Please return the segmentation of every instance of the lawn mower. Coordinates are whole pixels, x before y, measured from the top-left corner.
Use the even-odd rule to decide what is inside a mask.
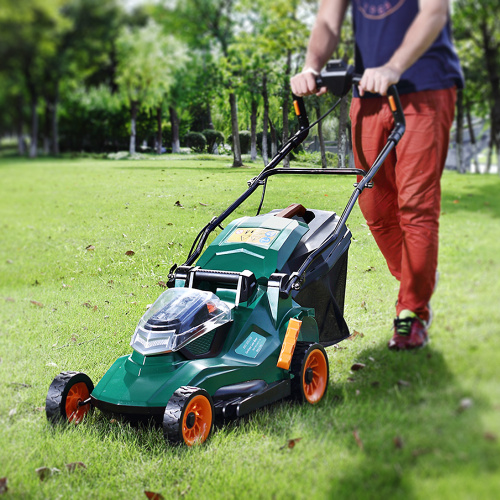
[[[404,133],[405,121],[395,86],[387,93],[395,122],[394,129],[380,155],[368,171],[355,168],[278,168],[278,164],[307,137],[310,127],[302,98],[293,96],[299,129],[259,174],[248,182],[248,189],[219,216],[212,219],[199,233],[184,264],[171,267],[167,288],[140,320],[131,339],[132,354],[119,357],[95,387],[90,378],[84,373],[69,371],[59,374],[50,386],[46,400],[46,416],[51,423],[66,422],[79,423],[88,411],[96,407],[106,414],[132,421],[151,420],[161,426],[167,442],[191,445],[206,441],[215,419],[226,420],[244,416],[257,409],[289,397],[311,404],[320,403],[328,388],[329,366],[325,348],[349,337],[349,331],[343,316],[348,253],[351,237],[346,221],[360,193],[371,184],[373,176]],[[358,181],[342,215],[295,204],[260,215],[268,177],[275,175],[357,175]],[[330,61],[317,79],[318,88],[325,86],[340,99],[359,81],[352,68],[339,61]],[[209,235],[259,187],[263,187],[258,215],[239,218],[227,224],[203,253]]]

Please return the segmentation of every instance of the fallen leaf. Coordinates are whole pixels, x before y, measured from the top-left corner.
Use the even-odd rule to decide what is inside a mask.
[[[78,469],[87,469],[86,465],[82,462],[73,462],[65,465],[65,466],[70,473],[73,472]]]
[[[0,494],[5,494],[8,490],[7,482],[7,478],[6,477],[2,477],[1,479],[0,477]]]
[[[87,251],[91,251],[95,250],[95,246],[93,245],[88,245],[86,248]]]
[[[208,204],[200,202],[198,203],[202,206],[208,206]]]
[[[30,303],[36,306],[42,308],[44,307],[44,304],[40,302],[35,300],[31,300]]]
[[[350,341],[354,340],[358,337],[363,338],[364,336],[364,334],[355,330],[348,338]]]
[[[181,204],[179,200],[175,202],[174,206],[181,207],[179,208],[184,208],[182,204]]]
[[[90,303],[91,302],[86,302],[81,305],[87,308],[91,308],[92,307]]]
[[[361,450],[364,450],[364,446],[362,440],[361,440],[358,432],[357,429],[354,429],[353,431],[353,435],[358,446]]]
[[[136,255],[135,254],[135,252],[131,250],[129,250],[125,252],[125,255],[130,256]]]
[[[60,473],[60,470],[56,468],[51,468],[47,467],[43,466],[45,467],[40,467],[36,469],[36,473],[38,474],[40,481],[43,481],[48,478],[55,474]]]
[[[5,262],[8,264],[13,264],[13,260],[9,259]]]
[[[167,284],[163,281],[158,281],[158,283],[157,283],[160,287],[165,288],[167,287]]]
[[[361,306],[362,308],[366,309],[366,302],[364,301],[362,301]]]
[[[461,202],[457,199],[452,202],[455,204],[457,204]]]
[[[472,407],[473,405],[473,400],[470,398],[463,398],[460,402],[458,409],[459,412],[462,412]]]
[[[290,439],[287,444],[287,447],[290,449],[294,448],[297,442],[298,442],[303,438],[296,438],[294,439]]]
[[[496,441],[498,439],[496,434],[492,432],[485,432],[484,434],[484,438],[487,440],[492,441]]]
[[[355,363],[351,366],[351,370],[354,371],[358,371],[364,369],[366,365],[362,363]]]
[[[393,441],[395,448],[400,449],[401,449],[405,446],[404,445],[402,438],[399,436],[395,436],[393,439]]]
[[[15,301],[15,299],[10,297],[8,297],[5,299],[7,303],[8,302],[14,303]]]
[[[398,380],[397,384],[402,387],[407,387],[411,386],[411,383],[407,381],[403,380]]]
[[[296,439],[292,439],[288,440],[286,444],[280,447],[280,450],[287,448],[291,449],[294,448],[295,444],[303,438],[294,438]]]
[[[159,493],[154,492],[145,490],[144,492],[148,499],[153,500],[164,500],[164,497]]]
[[[98,310],[98,306],[96,305],[94,305],[93,310],[96,311]]]

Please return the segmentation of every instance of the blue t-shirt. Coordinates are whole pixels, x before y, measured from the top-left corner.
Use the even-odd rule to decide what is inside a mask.
[[[355,38],[355,65],[356,73],[362,74],[365,68],[376,67],[387,63],[402,42],[406,32],[418,13],[419,9],[418,0],[351,0]],[[426,90],[446,89],[455,86],[459,88],[463,88],[463,76],[458,57],[452,42],[450,18],[443,29],[429,49],[406,71],[402,75],[397,87],[400,94]]]

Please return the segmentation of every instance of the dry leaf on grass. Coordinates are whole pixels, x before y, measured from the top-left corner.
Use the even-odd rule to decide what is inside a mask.
[[[144,492],[147,498],[151,500],[164,500],[164,497],[159,493],[154,492],[145,490]]]
[[[362,441],[356,428],[353,431],[353,435],[358,446],[361,450],[364,450],[364,446]]]
[[[348,340],[354,340],[358,337],[363,338],[364,336],[364,334],[355,330],[348,338]]]
[[[38,474],[40,481],[43,481],[48,478],[55,474],[57,474],[61,472],[60,470],[54,467],[55,468],[51,468],[44,466],[36,469],[36,473]]]
[[[44,304],[40,302],[35,300],[31,300],[30,303],[38,307],[43,308],[44,306]]]
[[[402,440],[401,436],[396,436],[393,438],[393,442],[396,449],[402,449],[404,446],[403,440]]]
[[[131,256],[135,255],[135,252],[133,250],[129,250],[125,252],[126,257],[127,256]]]
[[[2,477],[1,479],[0,477],[0,494],[5,494],[8,490],[7,482],[7,478],[6,477]]]
[[[70,473],[73,472],[78,469],[87,469],[86,465],[82,462],[73,462],[71,463],[65,464],[65,466]]]
[[[288,441],[285,445],[280,448],[281,449],[287,448],[292,449],[295,447],[296,443],[300,441],[303,438],[295,438],[288,440]]]
[[[354,371],[358,371],[364,369],[366,365],[362,363],[355,363],[351,366],[351,370]]]
[[[167,284],[163,281],[158,281],[158,283],[157,283],[160,287],[165,288],[167,287]]]
[[[463,398],[460,402],[458,409],[458,412],[462,412],[468,409],[470,409],[473,405],[473,400],[470,398]]]
[[[86,248],[87,251],[91,251],[95,250],[95,246],[93,245],[88,245]]]

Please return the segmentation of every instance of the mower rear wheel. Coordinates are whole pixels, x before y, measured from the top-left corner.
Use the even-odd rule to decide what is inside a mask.
[[[314,404],[318,403],[324,396],[327,390],[329,377],[329,368],[328,359],[324,348],[320,344],[303,342],[297,342],[293,356],[290,370],[294,376],[292,380],[292,396],[299,401]]]
[[[53,424],[70,422],[77,424],[81,422],[83,418],[92,408],[90,402],[82,404],[89,399],[90,395],[94,388],[94,385],[89,377],[85,373],[70,371],[59,373],[50,385],[46,399],[46,403],[45,407],[48,420]]]
[[[212,429],[214,417],[214,407],[210,396],[206,390],[195,387],[187,386],[183,386],[174,392],[167,405],[164,413],[163,422],[163,433],[166,440],[173,444],[177,444],[184,443],[189,446],[203,443],[208,437]]]

